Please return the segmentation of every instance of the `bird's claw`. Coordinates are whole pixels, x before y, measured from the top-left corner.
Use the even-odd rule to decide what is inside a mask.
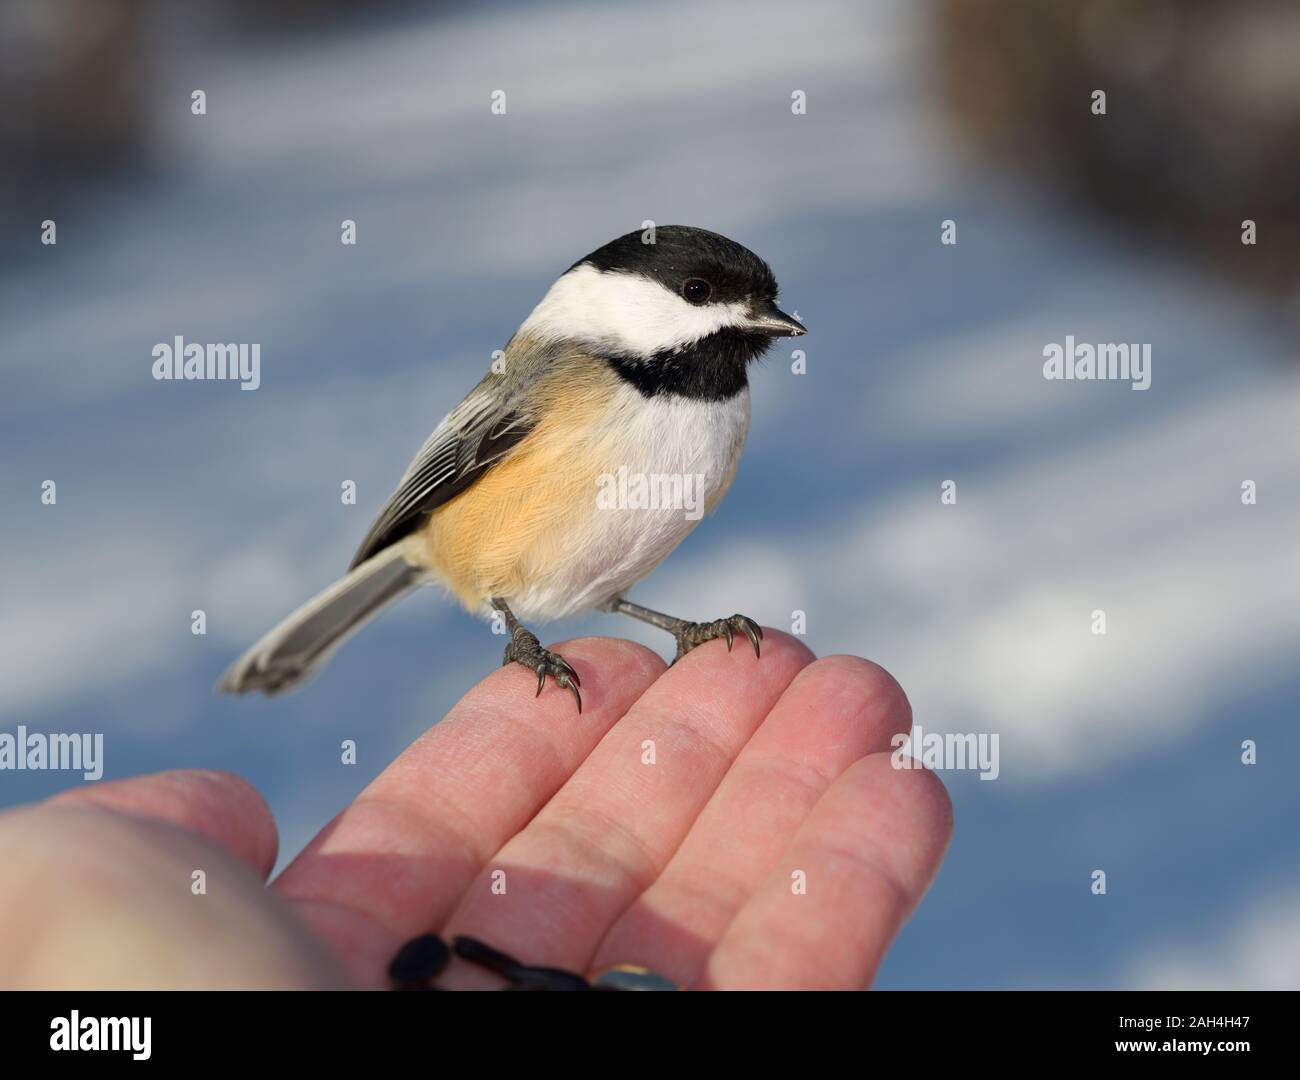
[[[572,691],[579,713],[582,713],[582,701],[579,689],[581,682],[576,670],[561,656],[541,647],[539,640],[534,634],[520,627],[512,635],[510,643],[506,647],[503,659],[503,666],[514,661],[535,672],[538,677],[537,697],[541,695],[548,674],[554,679],[557,686]]]
[[[676,631],[677,653],[674,662],[699,645],[716,638],[725,638],[729,653],[733,648],[735,630],[739,630],[748,638],[754,649],[756,657],[761,657],[760,643],[764,634],[760,625],[744,615],[735,614],[730,617],[707,623],[686,622]]]

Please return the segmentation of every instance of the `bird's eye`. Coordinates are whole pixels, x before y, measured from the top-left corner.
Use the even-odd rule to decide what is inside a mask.
[[[685,282],[682,291],[684,298],[693,304],[702,304],[706,302],[711,294],[711,287],[708,282],[701,279],[690,279]]]

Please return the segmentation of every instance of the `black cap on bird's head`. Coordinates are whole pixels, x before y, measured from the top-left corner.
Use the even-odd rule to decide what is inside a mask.
[[[605,361],[645,395],[668,393],[714,401],[739,394],[747,385],[745,367],[768,349],[775,338],[806,334],[805,326],[776,306],[777,283],[767,263],[745,247],[716,233],[687,226],[662,226],[622,235],[573,264],[554,284],[519,330],[533,340],[569,344]]]
[[[669,225],[648,228],[622,235],[577,262],[572,269],[586,265],[601,271],[636,274],[652,280],[695,307],[744,306],[748,324],[738,320],[735,327],[770,336],[799,336],[807,332],[803,325],[776,307],[778,285],[768,263],[746,247],[717,233],[696,227]]]

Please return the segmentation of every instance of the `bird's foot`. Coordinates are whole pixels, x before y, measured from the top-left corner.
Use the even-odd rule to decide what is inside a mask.
[[[735,614],[729,617],[706,623],[683,621],[673,631],[677,644],[677,651],[674,664],[695,647],[716,638],[725,638],[729,653],[733,645],[735,631],[740,631],[748,638],[754,649],[757,658],[761,655],[760,644],[763,634],[761,627],[753,620],[743,615]]]
[[[511,634],[511,639],[504,652],[503,666],[513,662],[521,664],[538,675],[537,697],[541,694],[548,674],[554,679],[557,686],[571,690],[580,714],[582,710],[582,701],[579,690],[580,679],[575,669],[559,655],[542,647],[536,635],[518,625]]]

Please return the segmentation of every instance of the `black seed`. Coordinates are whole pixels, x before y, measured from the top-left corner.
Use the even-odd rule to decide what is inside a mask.
[[[529,966],[519,965],[502,973],[513,982],[512,989],[546,991],[582,991],[589,990],[590,986],[585,978],[575,973],[555,968]]]
[[[419,987],[436,977],[444,970],[450,960],[451,950],[437,935],[430,933],[415,938],[405,944],[390,963],[388,974],[394,984],[404,987]]]
[[[452,946],[456,955],[470,962],[489,969],[504,976],[510,969],[522,967],[518,960],[474,938],[458,935],[453,940]]]

